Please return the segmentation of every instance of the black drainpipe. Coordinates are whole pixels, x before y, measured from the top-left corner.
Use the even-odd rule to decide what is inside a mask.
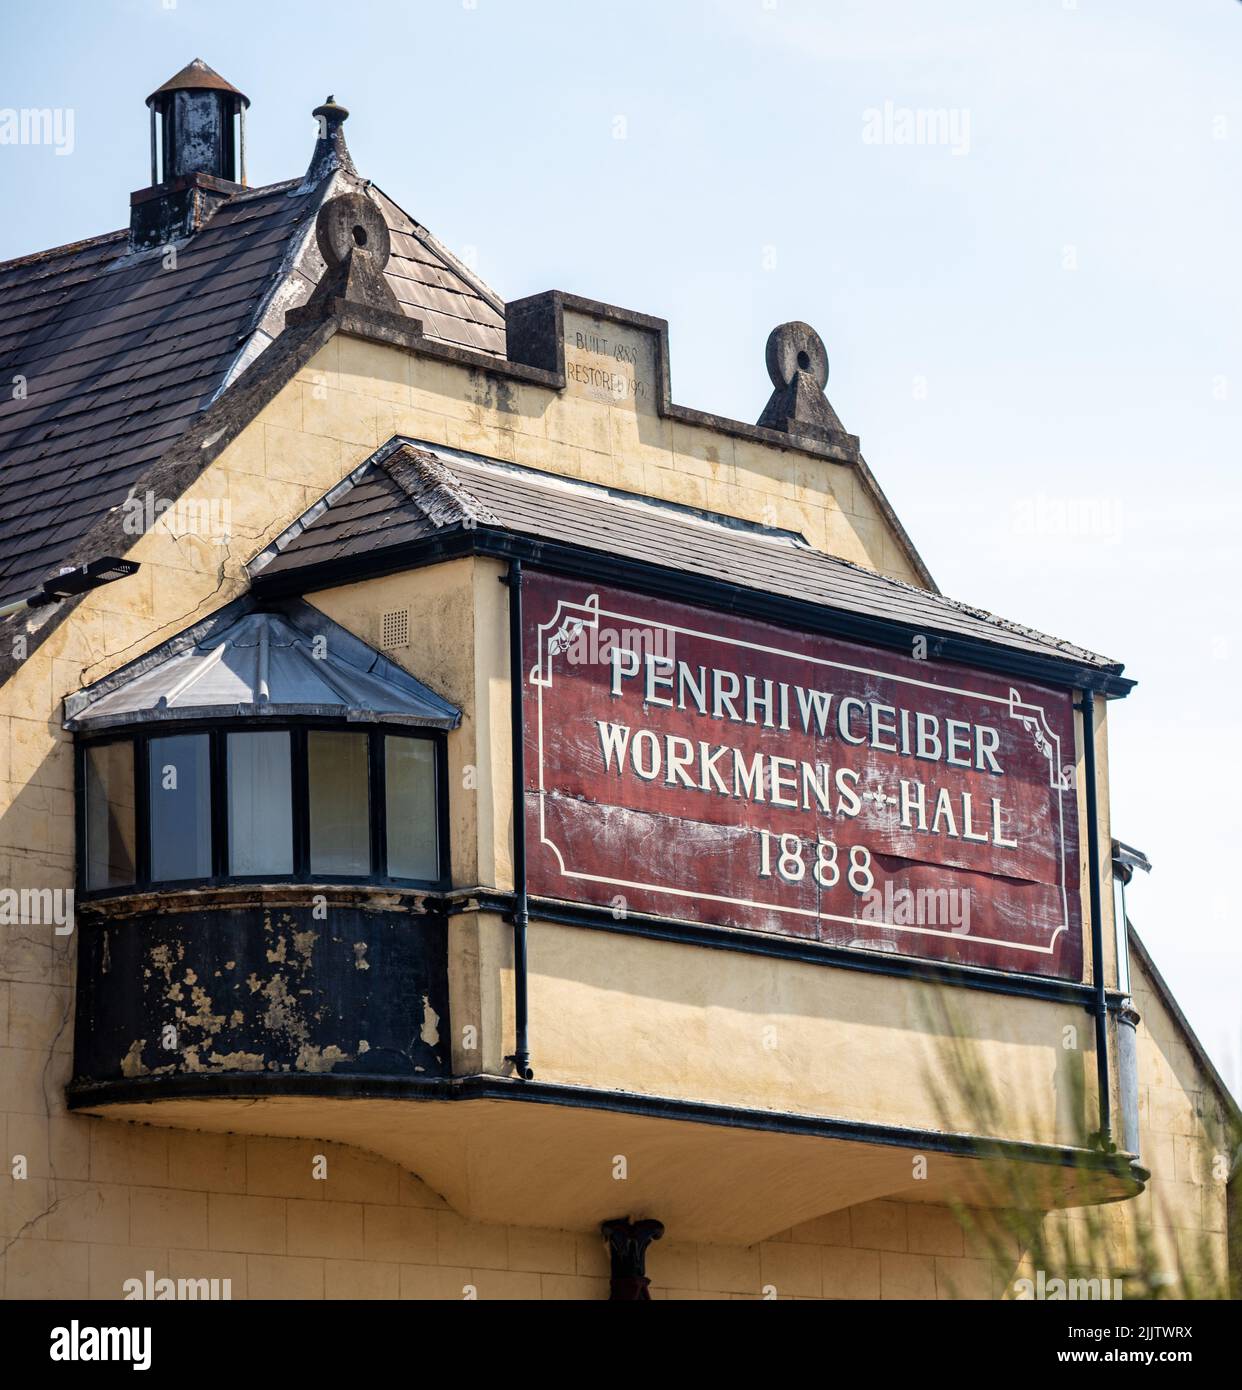
[[[1112,1149],[1107,1038],[1107,1004],[1103,954],[1102,897],[1100,875],[1099,840],[1093,692],[1087,689],[1078,708],[1082,714],[1088,845],[1088,875],[1092,936],[1094,1004],[1100,1123],[1099,1139],[1101,1148],[1107,1152]]]
[[[515,1051],[507,1060],[513,1061],[516,1077],[525,1080],[532,1079],[528,1035],[528,986],[527,941],[528,911],[526,855],[524,735],[523,699],[524,683],[522,646],[521,561],[514,558],[501,582],[508,586],[512,748],[512,818],[514,906],[511,918],[514,930],[514,963]]]

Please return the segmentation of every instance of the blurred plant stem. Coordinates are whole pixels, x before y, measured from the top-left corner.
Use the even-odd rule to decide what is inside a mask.
[[[1134,1181],[1131,1156],[1103,1148],[1091,1125],[1097,1103],[1086,1078],[1094,1078],[1093,1056],[1078,1049],[1078,1036],[1068,1029],[1059,1043],[1064,1060],[1053,1080],[998,1074],[947,993],[939,991],[928,1022],[936,1056],[924,1075],[943,1129],[976,1135],[975,1156],[980,1168],[973,1199],[949,1201],[970,1245],[994,1263],[1007,1297],[1100,1297],[1106,1281],[1126,1299],[1219,1299],[1240,1296],[1236,1204],[1226,1200],[1226,1182],[1236,1166],[1242,1132],[1224,1113],[1196,1114],[1194,1135],[1180,1139],[1178,1173],[1154,1172],[1141,1195],[1119,1201],[1113,1193]],[[1048,1130],[1048,1096],[1036,1088],[1056,1086],[1052,1104],[1060,1126],[1071,1126],[1054,1141],[1067,1155],[1063,1168],[1015,1156],[995,1141],[1018,1139],[1052,1143]],[[1235,1229],[1227,1236],[1227,1209]],[[1089,1200],[1094,1189],[1102,1200]]]

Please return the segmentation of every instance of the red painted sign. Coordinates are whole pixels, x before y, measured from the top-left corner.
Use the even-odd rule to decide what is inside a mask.
[[[644,914],[1071,980],[1082,979],[1082,943],[1073,708],[1070,693],[912,656],[534,572],[523,585],[529,889],[533,895],[605,906],[617,915]]]

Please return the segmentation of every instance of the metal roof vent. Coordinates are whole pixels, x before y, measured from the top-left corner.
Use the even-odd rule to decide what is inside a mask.
[[[197,57],[147,98],[150,115],[151,187],[131,194],[131,243],[137,248],[164,244],[194,233],[221,201],[245,186],[245,112],[250,100]]]
[[[151,181],[153,185],[188,174],[203,174],[231,182],[245,183],[244,121],[249,99],[201,60],[196,58],[146,99],[151,113]],[[157,123],[160,136],[160,151],[157,159]]]

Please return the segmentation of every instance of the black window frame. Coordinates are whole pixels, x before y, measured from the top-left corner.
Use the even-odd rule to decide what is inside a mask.
[[[196,879],[185,880],[153,879],[151,871],[152,850],[150,806],[151,798],[151,784],[150,779],[151,765],[150,748],[151,742],[163,738],[198,735],[202,735],[205,731],[170,726],[162,731],[152,729],[146,739],[140,768],[147,780],[141,796],[136,796],[136,818],[135,835],[139,836],[137,807],[142,806],[146,833],[142,840],[142,853],[145,876],[153,882],[160,883],[183,881],[200,881]],[[212,819],[208,855],[214,873],[215,865],[214,842],[214,816],[215,782],[214,749],[208,734],[207,759],[208,774],[207,783],[208,802]],[[139,759],[135,751],[135,770],[138,770]]]
[[[450,885],[450,866],[447,742],[443,731],[389,724],[315,718],[258,718],[226,721],[162,721],[79,735],[75,742],[76,896],[83,901],[165,892],[264,884],[354,884],[423,891],[445,891]],[[230,875],[229,871],[227,735],[245,732],[287,733],[290,740],[290,784],[293,850],[293,874]],[[151,878],[150,848],[149,741],[175,734],[208,733],[209,739],[212,874],[208,877],[156,881]],[[371,872],[359,876],[310,872],[308,733],[312,731],[364,733],[368,740],[368,815]],[[133,748],[135,800],[135,878],[132,884],[86,889],[86,754],[89,747],[116,742],[129,742]],[[432,879],[397,878],[387,874],[387,813],[385,739],[389,737],[420,739],[432,744],[434,755],[437,876]]]
[[[111,885],[94,889],[85,888],[88,866],[88,841],[86,791],[87,782],[86,773],[87,748],[122,742],[133,743],[132,736],[118,731],[111,732],[86,741],[76,741],[74,766],[75,876],[75,898],[82,899],[107,896],[134,891],[125,885]],[[149,844],[144,844],[140,827],[144,825],[142,804],[147,796],[147,788],[138,786],[138,778],[146,772],[146,762],[140,762],[135,748],[132,764],[134,807],[134,863],[135,879],[148,872]]]

